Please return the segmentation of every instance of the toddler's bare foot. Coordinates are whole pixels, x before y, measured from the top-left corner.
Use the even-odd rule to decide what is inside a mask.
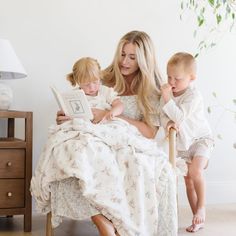
[[[204,208],[199,208],[196,213],[193,217],[192,223],[193,225],[200,224],[204,223],[205,221],[205,208],[203,207]]]
[[[92,219],[95,224],[97,227],[99,231],[100,236],[116,236],[115,229],[111,221],[110,221],[104,216],[100,214],[99,215],[93,216]]]
[[[196,232],[204,227],[205,217],[205,208],[199,208],[196,213],[193,217],[192,221],[192,225],[191,225],[185,229],[187,230],[185,231],[192,232]]]
[[[192,232],[192,233],[196,232],[201,229],[204,228],[204,223],[200,223],[202,224],[194,224],[196,225],[193,224],[186,228],[187,233],[188,232]]]

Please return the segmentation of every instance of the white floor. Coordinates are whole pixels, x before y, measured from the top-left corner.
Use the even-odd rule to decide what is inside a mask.
[[[207,216],[205,225],[204,229],[199,230],[196,234],[195,232],[194,235],[199,236],[236,236],[236,204],[228,204],[226,205],[208,205],[207,208]],[[190,208],[186,207],[181,207],[180,209],[179,220],[179,236],[188,236],[193,234],[186,232],[185,227],[186,229],[186,226],[190,225],[192,216]]]
[[[194,234],[194,236],[236,236],[236,202],[235,204],[219,205],[213,205],[207,206],[207,220],[205,226],[205,228]],[[15,216],[11,218],[0,217],[0,236],[45,236],[45,230],[46,216],[40,215],[33,215],[32,229],[32,233],[23,233],[23,216]],[[98,236],[96,230],[92,224],[88,221],[75,221],[66,219],[55,231],[55,236]],[[186,226],[190,224],[192,216],[189,207],[179,207],[179,232],[178,236],[188,236],[193,234],[189,233],[185,231]]]

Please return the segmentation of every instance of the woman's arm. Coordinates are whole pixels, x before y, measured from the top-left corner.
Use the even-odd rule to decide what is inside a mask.
[[[158,127],[152,128],[145,123],[146,122],[136,120],[131,118],[126,117],[126,116],[121,115],[119,116],[118,117],[126,121],[132,125],[133,125],[140,131],[143,136],[150,139],[155,137],[157,130],[158,132]]]

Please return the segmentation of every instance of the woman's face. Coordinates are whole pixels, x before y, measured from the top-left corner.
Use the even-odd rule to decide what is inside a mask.
[[[120,71],[123,76],[128,76],[133,74],[136,73],[139,68],[137,61],[135,47],[135,45],[131,43],[128,43],[124,45],[121,53],[121,59],[119,65]]]

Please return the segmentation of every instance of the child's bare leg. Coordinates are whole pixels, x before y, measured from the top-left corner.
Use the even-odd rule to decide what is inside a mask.
[[[197,209],[197,195],[194,187],[194,183],[190,176],[189,177],[189,172],[185,178],[184,176],[185,181],[187,197],[193,214],[194,215]]]
[[[115,229],[111,221],[109,221],[106,217],[101,214],[97,214],[99,215],[92,216],[91,218],[94,223],[97,227],[99,231],[100,236],[116,236]]]
[[[205,180],[203,174],[203,170],[207,164],[207,159],[205,158],[198,157],[194,157],[192,161],[191,165],[189,165],[189,169],[188,174],[190,179],[192,180],[195,192],[196,195],[193,194],[189,196],[190,200],[190,204],[193,212],[193,216],[192,225],[186,229],[190,232],[195,232],[197,231],[204,226],[205,218]],[[192,193],[194,192],[193,190]],[[191,204],[192,201],[192,206]]]
[[[186,191],[188,199],[193,215],[194,216],[197,210],[197,196],[195,190],[193,181],[189,175],[189,172],[188,175],[185,177]],[[194,232],[192,231],[195,230],[195,225],[193,225],[193,223],[188,227],[187,226],[186,231],[190,232]]]

